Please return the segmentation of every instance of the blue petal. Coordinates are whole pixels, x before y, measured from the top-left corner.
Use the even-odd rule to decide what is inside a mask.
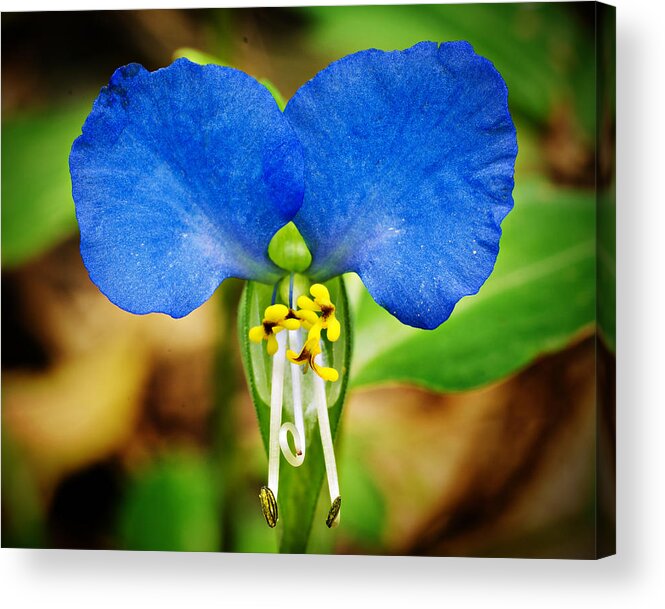
[[[298,91],[284,110],[304,146],[305,158],[305,199],[295,221],[313,253],[312,275],[319,280],[348,271],[357,272],[376,301],[406,324],[432,329],[446,320],[461,297],[476,293],[493,269],[499,246],[501,221],[512,207],[513,172],[517,149],[515,129],[507,106],[507,90],[503,79],[488,60],[475,54],[468,42],[442,43],[424,42],[404,51],[386,52],[371,49],[345,57],[316,75]]]
[[[78,139],[74,143],[69,161],[81,238],[81,255],[93,281],[117,306],[133,313],[161,312],[181,318],[206,301],[223,279],[231,276],[271,281],[277,268],[267,258],[267,247],[273,234],[295,216],[302,202],[303,180],[302,147],[268,90],[241,71],[212,65],[201,66],[182,59],[152,74],[136,63],[118,69],[98,97]]]

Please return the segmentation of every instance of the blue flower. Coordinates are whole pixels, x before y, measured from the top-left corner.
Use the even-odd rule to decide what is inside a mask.
[[[101,92],[71,152],[70,165],[84,262],[93,281],[112,302],[132,313],[160,312],[181,318],[206,301],[224,279],[231,276],[273,284],[286,274],[268,259],[268,246],[276,231],[293,219],[313,255],[306,273],[314,301],[304,293],[268,307],[261,324],[249,330],[249,339],[266,345],[273,358],[268,486],[261,489],[261,502],[268,525],[276,525],[279,447],[291,465],[299,466],[306,455],[299,375],[293,375],[294,423],[281,424],[282,394],[286,361],[314,370],[313,394],[322,439],[331,500],[328,526],[339,522],[340,498],[323,382],[337,380],[339,372],[322,364],[321,334],[335,342],[342,331],[324,281],[347,272],[357,272],[375,300],[404,323],[421,328],[435,328],[446,320],[459,300],[478,291],[492,271],[499,249],[502,221],[512,207],[513,171],[518,148],[504,81],[493,65],[464,42],[441,43],[424,42],[404,51],[364,50],[331,64],[299,89],[282,113],[266,88],[244,73],[229,68],[196,65],[184,59],[151,74],[136,63],[119,69]],[[293,455],[285,438],[291,432],[297,452]],[[303,346],[301,329],[309,331]]]
[[[136,63],[119,69],[100,94],[71,152],[70,165],[84,261],[93,281],[115,304],[133,313],[162,312],[180,318],[207,300],[222,280],[231,276],[273,283],[281,273],[267,258],[267,245],[275,232],[293,218],[314,256],[308,275],[320,281],[351,270],[357,272],[376,301],[406,324],[432,329],[446,320],[461,297],[477,292],[490,274],[498,252],[501,221],[512,207],[513,170],[517,147],[504,81],[488,60],[475,54],[468,42],[438,44],[426,42],[401,52],[363,51],[336,61],[299,89],[282,114],[264,86],[240,71],[211,65],[200,66],[183,59],[151,74]]]

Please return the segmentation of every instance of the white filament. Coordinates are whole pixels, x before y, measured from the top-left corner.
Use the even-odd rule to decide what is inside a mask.
[[[304,421],[302,403],[301,378],[302,371],[299,365],[291,363],[292,392],[294,423],[286,422],[279,429],[279,443],[282,453],[289,464],[295,467],[301,466],[304,461],[306,449]],[[300,353],[302,346],[300,329],[288,331],[290,349],[296,353]],[[288,443],[288,433],[292,435],[295,448],[295,454],[291,449]],[[291,307],[295,307],[295,294],[291,290]]]
[[[278,345],[278,349],[272,360],[271,405],[269,439],[269,459],[268,486],[273,493],[276,500],[278,495],[279,471],[279,455],[280,451],[279,434],[281,422],[283,398],[284,373],[286,358],[286,341],[285,332],[281,332],[275,335]]]
[[[317,413],[325,464],[331,504],[340,495],[338,478],[332,437],[328,414],[327,402],[325,390],[325,381],[317,375],[314,375],[314,400]],[[335,522],[337,524],[341,516],[338,515]]]
[[[293,434],[296,447],[299,443],[302,448],[296,450],[301,450],[303,460],[305,455],[305,431],[302,400],[301,380],[302,374],[302,370],[300,366],[296,364],[291,364],[291,373],[293,402],[294,420],[296,431],[300,438],[296,438],[296,433]],[[302,348],[301,335],[301,330],[289,331],[289,341],[291,350],[296,353],[300,353]]]
[[[302,437],[299,433],[294,424],[290,422],[286,422],[279,428],[279,443],[282,453],[287,461],[294,467],[299,467],[304,462],[304,446],[302,442]],[[288,443],[288,436],[289,432],[292,435],[295,447],[295,454],[291,449]]]
[[[301,379],[302,371],[299,365],[291,363],[291,367],[292,392],[294,419],[295,424],[290,422],[283,423],[279,430],[279,443],[282,453],[289,464],[295,467],[301,466],[304,461],[306,449],[304,423],[301,388]],[[299,353],[302,347],[300,336],[300,330],[288,331],[289,337],[289,346],[294,352]],[[288,443],[288,433],[292,435],[295,448],[295,454],[291,449]]]

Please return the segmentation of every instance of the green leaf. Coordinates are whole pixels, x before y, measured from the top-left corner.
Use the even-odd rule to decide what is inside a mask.
[[[309,406],[312,389],[312,370],[302,376],[303,405],[305,412],[306,444],[306,456],[303,464],[298,468],[293,468],[281,457],[278,500],[279,520],[277,527],[280,537],[280,552],[300,553],[305,551],[313,521],[317,500],[325,474],[325,467],[316,414]],[[273,287],[249,281],[241,299],[239,314],[239,333],[244,366],[251,395],[255,407],[266,452],[268,451],[270,419],[270,380],[272,368],[272,358],[267,355],[265,344],[257,345],[249,341],[248,332],[251,327],[260,325],[265,308],[271,304]],[[326,383],[327,404],[332,435],[335,439],[346,393],[350,364],[352,331],[348,309],[348,300],[342,278],[336,278],[326,283],[337,309],[337,316],[343,325],[340,339],[333,344],[324,339],[324,351],[327,365],[336,368],[340,374],[340,379],[333,383]],[[284,385],[284,406],[282,421],[292,420],[292,393],[289,367],[287,366]],[[257,497],[257,518],[262,518]],[[316,526],[326,527],[322,520]]]
[[[271,94],[274,98],[280,110],[283,111],[286,105],[286,101],[281,93],[276,86],[269,79],[265,78],[258,79],[259,83],[266,87]]]
[[[371,547],[380,547],[387,518],[387,509],[385,497],[376,482],[376,478],[363,458],[363,452],[349,447],[345,454],[341,464],[341,480],[340,484],[345,497],[344,512],[343,529],[339,532],[351,538],[356,542]]]
[[[561,349],[583,330],[593,326],[595,319],[596,207],[593,192],[557,189],[543,182],[530,182],[515,189],[515,207],[504,222],[500,251],[494,272],[477,295],[464,298],[457,306],[449,320],[433,331],[413,329],[402,324],[377,305],[357,281],[354,291],[349,287],[356,310],[357,337],[352,382],[356,386],[394,382],[409,383],[440,391],[461,391],[484,385],[517,371],[541,354]]]
[[[68,163],[70,148],[75,138],[80,134],[82,125],[91,107],[91,102],[66,108],[37,113],[3,121],[2,128],[2,266],[13,267],[28,261],[42,253],[74,233],[76,229],[76,223]]]
[[[222,66],[226,66],[230,65],[218,57],[200,50],[188,47],[180,47],[173,54],[173,59],[185,58],[194,63],[197,63],[201,65],[205,65],[212,64]]]
[[[43,500],[34,468],[19,444],[10,434],[5,424],[2,429],[1,444],[2,504],[2,526],[3,530],[2,547],[44,548],[48,546]]]
[[[613,183],[598,195],[598,216],[597,229],[598,241],[597,246],[598,264],[597,268],[598,276],[598,323],[600,331],[608,348],[613,352],[616,347],[616,199],[615,184]]]
[[[175,453],[165,457],[138,474],[130,485],[121,508],[120,521],[120,541],[123,548],[131,550],[181,551],[218,551],[220,538],[218,508],[214,477],[209,464],[200,456],[195,454]]]

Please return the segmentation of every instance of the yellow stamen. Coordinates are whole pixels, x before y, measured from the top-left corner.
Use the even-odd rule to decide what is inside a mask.
[[[316,341],[316,344],[318,344],[323,326],[320,320],[316,320],[318,321],[310,328],[308,332],[308,336],[307,341]]]
[[[280,325],[284,328],[288,330],[298,330],[300,327],[300,321],[297,319],[291,318],[289,319],[285,319]]]
[[[326,305],[330,306],[332,304],[330,300],[330,295],[328,289],[324,285],[320,284],[313,284],[310,288],[310,292],[319,306]]]
[[[284,320],[289,312],[289,308],[282,304],[275,304],[267,307],[264,314],[264,321],[268,321],[272,322],[277,323]]]
[[[320,330],[324,328],[327,332],[327,338],[332,342],[337,341],[341,334],[341,324],[335,315],[336,308],[330,299],[330,294],[328,289],[322,284],[313,284],[310,288],[310,292],[314,298],[314,300],[305,295],[301,295],[297,300],[297,304],[299,309],[296,313],[297,317],[302,320],[302,327],[310,331],[308,338],[312,338],[316,335],[320,336]],[[319,325],[318,333],[314,328]],[[320,316],[315,315],[320,312]]]
[[[300,295],[297,300],[297,306],[301,309],[308,311],[318,312],[321,311],[320,306],[306,295]]]
[[[267,337],[267,353],[271,356],[275,355],[278,349],[278,343],[275,335],[272,334]]]
[[[264,317],[262,321],[262,325],[253,327],[249,331],[249,338],[252,342],[261,343],[264,339],[267,343],[267,353],[272,356],[277,352],[277,344],[275,335],[285,329],[290,330],[298,330],[301,326],[301,322],[296,313],[292,310],[282,304],[275,304],[267,307],[264,313]]]
[[[317,366],[319,365],[313,362],[309,364],[312,365],[314,372],[324,380],[326,381],[333,382],[337,381],[339,378],[338,372],[334,368]]]
[[[249,339],[253,342],[257,343],[261,343],[264,338],[264,330],[263,326],[257,326],[249,329]]]
[[[321,366],[314,359],[321,353],[320,340],[318,334],[313,337],[308,339],[302,349],[300,355],[291,350],[287,350],[287,358],[291,363],[300,365],[307,364],[318,376],[327,381],[334,382],[339,379],[339,374],[334,368]],[[316,328],[320,334],[320,326],[315,326],[310,332]]]
[[[327,336],[329,341],[334,342],[339,339],[341,332],[341,323],[336,318],[333,312],[331,317],[327,320]]]
[[[327,336],[329,341],[334,342],[339,339],[341,332],[341,325],[335,315],[336,308],[330,299],[330,295],[328,290],[323,284],[315,284],[310,287],[310,292],[314,297],[314,301],[321,311],[320,321],[322,328],[327,330]]]
[[[314,311],[302,309],[295,312],[295,314],[300,321],[304,328],[309,330],[310,327],[318,322],[318,317]]]

